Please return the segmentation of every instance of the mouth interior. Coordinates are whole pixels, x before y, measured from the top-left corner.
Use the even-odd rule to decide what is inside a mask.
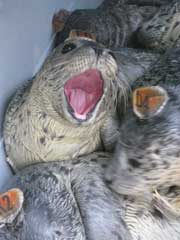
[[[87,114],[92,111],[92,110],[96,105],[102,96],[103,94],[103,80],[102,80],[100,72],[95,69],[90,69],[86,71],[69,79],[66,83],[64,87],[64,89],[67,100],[69,104],[72,108],[74,112],[73,113],[75,118],[79,119],[84,120],[87,118]]]

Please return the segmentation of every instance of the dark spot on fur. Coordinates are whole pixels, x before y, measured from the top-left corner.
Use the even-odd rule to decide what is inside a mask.
[[[100,198],[100,196],[99,192],[95,192],[91,190],[93,189],[88,189],[87,196],[87,200],[85,201],[88,201],[94,199],[96,200]]]
[[[159,210],[155,209],[154,210],[152,214],[155,218],[163,219],[163,215]]]
[[[153,28],[153,25],[148,25],[148,27],[146,29],[147,31]]]
[[[93,159],[92,157],[91,162],[97,162],[98,160],[94,158]]]
[[[111,179],[105,179],[105,182],[109,185],[111,185],[113,182],[113,180]]]
[[[151,166],[152,168],[156,168],[157,166],[158,165],[154,162],[152,162]]]
[[[128,196],[126,195],[124,195],[123,198],[124,201],[127,201],[128,200]]]
[[[55,231],[56,235],[61,236],[63,234],[59,231]]]
[[[174,30],[179,24],[180,26],[180,21],[177,21],[173,27]]]
[[[20,122],[23,122],[23,119],[22,114],[19,114],[19,118]]]
[[[44,133],[48,133],[48,129],[47,128],[43,128]]]
[[[45,137],[41,137],[40,139],[40,143],[43,144],[45,144]]]
[[[92,187],[96,187],[96,185],[94,181],[92,181],[88,184]]]
[[[49,82],[48,85],[50,87],[54,86],[53,85],[53,84]]]
[[[135,199],[133,198],[129,198],[130,203],[134,203],[135,201]]]
[[[24,135],[25,137],[27,132],[25,131],[24,131]]]
[[[60,171],[62,171],[65,175],[69,175],[69,169],[65,168],[67,167],[62,166],[60,169]]]
[[[176,155],[177,159],[178,158],[180,157],[180,152],[177,152]]]
[[[149,168],[144,168],[143,171],[148,173],[149,172],[152,170]]]
[[[62,135],[57,137],[59,141],[60,140],[64,138],[66,136]]]
[[[123,240],[122,239],[120,235],[120,230],[119,232],[115,231],[111,231],[112,236],[114,236],[113,239]],[[117,239],[117,237],[118,237],[118,238]]]
[[[38,178],[39,180],[39,176],[41,175],[37,174],[32,174],[30,180],[31,178],[31,181],[35,182]]]
[[[72,215],[73,217],[76,213],[77,211],[77,207],[74,203],[72,206]]]
[[[163,163],[164,169],[168,169],[169,167],[169,163],[167,161],[163,161]]]
[[[107,166],[107,164],[101,164],[101,167],[105,169]]]
[[[42,117],[44,120],[47,116],[47,114],[46,113],[42,113]]]
[[[106,154],[102,155],[104,154],[98,154],[98,157],[101,158],[107,158],[107,155]]]
[[[129,167],[128,170],[129,172],[133,172],[133,168],[131,167]]]
[[[79,159],[77,160],[72,161],[72,164],[75,165],[80,163],[80,160]]]
[[[71,188],[73,189],[76,184],[76,182],[77,181],[73,180],[71,182]]]
[[[153,152],[158,155],[160,152],[160,151],[161,150],[157,149]]]
[[[21,102],[21,106],[22,105],[25,103],[25,99],[24,98]]]
[[[169,40],[172,42],[174,41],[174,40],[171,36]]]
[[[27,110],[27,116],[30,116],[31,114],[30,110]]]
[[[128,159],[129,164],[133,167],[135,168],[139,168],[141,165],[142,164],[135,159],[129,158],[131,159]]]
[[[91,199],[92,201],[93,197],[93,193],[94,194],[93,190],[94,189],[89,187],[86,192],[86,196],[84,197],[86,197],[86,201],[89,201]]]
[[[137,211],[136,214],[138,217],[142,217],[143,213],[143,209],[141,209]]]

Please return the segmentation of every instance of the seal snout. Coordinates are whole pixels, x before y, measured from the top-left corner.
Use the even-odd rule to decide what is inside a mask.
[[[77,119],[84,120],[86,120],[89,113],[94,109],[98,102],[101,98],[103,94],[103,78],[102,80],[101,73],[96,69],[89,69],[69,79],[66,83],[64,87],[64,91],[65,93],[66,99],[70,107],[71,107],[73,116]]]

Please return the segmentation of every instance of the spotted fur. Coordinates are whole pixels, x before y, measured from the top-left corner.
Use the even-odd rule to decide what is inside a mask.
[[[106,178],[111,188],[120,194],[128,196],[125,200],[127,204],[126,207],[125,220],[132,235],[133,239],[139,240],[168,239],[178,240],[180,236],[180,217],[179,213],[180,181],[180,125],[179,121],[180,117],[180,99],[179,95],[180,87],[180,75],[179,71],[180,61],[180,49],[174,49],[161,58],[144,76],[134,83],[133,89],[142,86],[153,86],[157,85],[163,87],[168,95],[168,101],[162,110],[158,115],[145,119],[141,119],[133,113],[131,100],[130,98],[128,110],[119,129],[117,149],[113,160],[110,164],[106,172]],[[160,195],[154,197],[153,192],[157,190]]]
[[[0,227],[0,239],[3,240],[63,240],[81,240],[90,239],[107,240],[111,239],[116,240],[130,240],[131,236],[122,218],[123,214],[123,204],[118,199],[116,195],[108,188],[103,180],[104,169],[111,158],[111,155],[103,152],[95,153],[88,156],[68,161],[64,161],[51,163],[43,163],[28,167],[24,169],[11,179],[5,190],[15,186],[21,189],[24,193],[24,203],[23,208],[19,216],[10,224],[6,224]]]
[[[103,44],[109,48],[113,47],[134,46],[134,34],[144,21],[152,17],[157,12],[158,8],[153,3],[147,7],[142,4],[142,6],[137,6],[133,1],[119,0],[105,0],[95,9],[79,9],[69,13],[70,17],[67,17],[65,21],[62,17],[64,10],[60,10],[58,14],[55,15],[57,20],[54,22],[58,22],[62,26],[64,22],[64,26],[56,36],[55,42],[55,46],[59,45],[62,42],[68,37],[71,30],[74,29],[91,33],[91,34],[95,35],[97,41]]]
[[[145,47],[155,49],[159,51],[163,51],[176,46],[176,47],[180,47],[180,4],[179,0],[174,0],[176,1],[169,1],[169,4],[161,7],[157,14],[151,19],[146,22],[141,26],[139,31],[137,35],[138,35],[139,42]]]
[[[118,95],[126,100],[130,84],[138,77],[142,75],[145,71],[157,57],[151,54],[141,53],[132,50],[112,53],[111,51],[93,42],[82,40],[72,40],[58,47],[48,58],[35,78],[24,88],[20,89],[10,103],[6,113],[4,124],[4,136],[5,146],[9,162],[14,169],[19,169],[25,166],[39,162],[63,160],[74,158],[81,155],[90,153],[102,147],[101,129],[107,129],[111,118],[114,114]],[[101,72],[104,82],[104,93],[101,99],[89,117],[86,122],[80,122],[71,116],[64,94],[64,85],[69,78],[82,72],[90,68],[96,68]],[[62,53],[62,49],[70,43],[76,45],[75,49],[65,54]],[[131,58],[128,56],[131,52]]]

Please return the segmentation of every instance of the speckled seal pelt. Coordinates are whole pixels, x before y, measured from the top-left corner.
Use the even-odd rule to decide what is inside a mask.
[[[179,0],[172,0],[168,1],[164,0],[160,1],[149,0],[151,1],[135,0],[124,1],[120,0],[104,0],[100,6],[95,9],[79,9],[69,13],[67,10],[61,10],[56,14],[54,15],[53,22],[54,31],[57,32],[55,43],[56,46],[64,40],[72,29],[75,29],[81,31],[85,31],[95,35],[98,42],[102,43],[107,47],[114,47],[114,48],[127,46],[130,47],[144,47],[154,49],[160,51],[179,45],[180,39],[180,26],[179,22],[180,16],[180,4]]]
[[[109,160],[110,155],[102,152],[98,152],[85,157],[78,158],[72,161],[65,161],[50,163],[42,163],[30,166],[23,169],[6,184],[6,188],[7,192],[0,196],[0,239],[3,240],[96,240],[94,239],[103,240],[131,240],[130,234],[122,218],[123,210],[122,205],[115,194],[107,187],[103,179],[104,168]],[[10,208],[8,210],[6,203],[7,199]]]
[[[67,10],[61,10],[54,15],[53,21],[53,25],[54,29],[57,34],[55,41],[55,46],[64,41],[68,37],[70,30],[75,29],[81,31],[85,31],[95,35],[98,42],[102,43],[107,47],[116,47],[131,46],[135,45],[134,42],[134,34],[144,21],[149,19],[156,13],[159,8],[154,6],[153,4],[148,6],[139,6],[135,4],[125,4],[126,1],[118,0],[105,0],[95,9],[79,9],[72,12],[68,12]]]
[[[102,147],[102,139],[103,129],[107,129],[115,110],[117,94],[124,99],[129,89],[129,84],[139,76],[141,76],[156,58],[153,54],[139,53],[132,50],[113,53],[109,50],[101,46],[94,41],[80,38],[76,38],[68,40],[53,51],[53,52],[47,59],[39,72],[35,78],[23,88],[18,91],[10,103],[6,113],[4,124],[4,135],[5,147],[9,162],[15,170],[31,164],[42,162],[71,159],[81,155],[90,153]]]
[[[106,173],[106,178],[109,185],[115,191],[126,196],[126,207],[125,220],[134,240],[160,240],[167,239],[180,240],[180,156],[180,98],[179,94],[180,90],[180,73],[179,69],[180,63],[180,49],[174,49],[165,54],[160,61],[153,66],[151,70],[146,73],[144,77],[135,82],[133,96],[129,103],[129,106],[124,118],[120,125],[119,134],[119,138],[114,159],[110,163]]]

